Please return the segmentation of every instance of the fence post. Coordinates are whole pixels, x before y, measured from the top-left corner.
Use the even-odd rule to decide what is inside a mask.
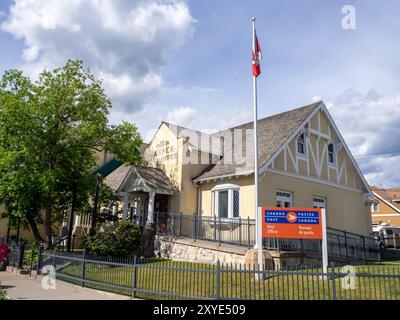
[[[217,231],[217,224],[216,217],[215,213],[213,217],[214,223],[214,240],[216,243],[217,235],[216,237]]]
[[[196,214],[194,214],[193,217],[193,225],[192,230],[193,228],[192,233],[193,239],[196,239]]]
[[[132,298],[136,298],[136,294],[137,280],[137,257],[135,254],[134,259],[133,273],[133,277],[132,294]]]
[[[347,239],[347,235],[346,231],[342,231],[344,232],[345,248],[345,253],[347,261],[348,259],[348,246]]]
[[[220,262],[218,258],[216,268],[216,300],[220,300]]]
[[[85,258],[86,260],[86,252],[84,251],[82,255],[83,261],[82,260],[81,275],[81,286],[84,287],[85,271],[86,263]]]
[[[30,277],[31,277],[32,271],[33,266],[34,254],[35,253],[33,248],[31,246],[31,252],[30,261],[29,276]]]
[[[240,216],[239,219],[239,244],[242,244],[242,221]]]
[[[219,217],[218,230],[218,242],[220,246],[221,243],[221,218],[219,215],[218,219]]]
[[[336,300],[336,292],[335,275],[335,267],[333,261],[331,264],[331,271],[332,287],[332,296],[333,300]]]
[[[172,237],[175,237],[175,214],[172,214],[173,219],[172,222]]]
[[[25,242],[21,242],[23,243],[20,243],[19,248],[18,266],[18,270],[22,269],[24,257],[25,246]]]
[[[251,246],[251,244],[250,240],[251,242],[250,231],[250,219],[248,215],[247,222],[247,231],[248,245],[249,249]]]
[[[366,260],[366,249],[365,236],[362,236],[363,244],[363,256],[365,262]]]
[[[179,227],[179,236],[183,235],[182,234],[182,220],[183,216],[182,212],[180,212],[180,216]]]
[[[41,242],[39,242],[38,253],[38,259],[36,267],[36,270],[35,281],[37,276],[38,275],[40,274],[41,267],[42,253],[42,251],[43,248]]]
[[[76,234],[72,235],[72,239],[71,252],[72,254],[74,251],[75,239],[76,235],[74,235]]]

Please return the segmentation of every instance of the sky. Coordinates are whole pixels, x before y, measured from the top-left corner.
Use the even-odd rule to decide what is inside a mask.
[[[100,79],[113,104],[110,121],[116,124],[124,120],[135,123],[146,141],[150,140],[161,121],[169,121],[194,129],[212,132],[252,120],[251,32],[251,17],[255,15],[258,37],[263,52],[262,73],[258,79],[258,105],[260,118],[305,105],[319,99],[324,101],[369,183],[386,187],[400,186],[400,79],[398,75],[400,71],[400,20],[397,16],[400,9],[399,0],[296,0],[157,0],[14,0],[0,0],[0,74],[11,68],[21,69],[34,79],[41,70],[62,66],[69,59],[82,59],[87,67]],[[354,17],[342,9],[349,4],[354,10]],[[353,28],[346,28],[346,20]]]

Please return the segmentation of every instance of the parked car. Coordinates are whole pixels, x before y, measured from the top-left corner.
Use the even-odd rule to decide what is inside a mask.
[[[385,248],[390,247],[400,248],[400,227],[395,226],[384,223],[376,225],[373,225],[373,236],[379,241],[379,245],[381,248]]]

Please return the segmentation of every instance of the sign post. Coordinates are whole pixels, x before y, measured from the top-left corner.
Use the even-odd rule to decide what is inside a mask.
[[[262,229],[262,238],[280,238],[303,239],[315,239],[322,240],[322,254],[323,272],[327,273],[328,260],[327,245],[326,220],[326,212],[324,208],[292,208],[270,207],[264,207],[261,209]]]
[[[321,209],[322,219],[322,253],[323,273],[326,274],[327,274],[328,270],[328,260],[327,241],[327,235],[326,216],[326,209],[324,208]]]

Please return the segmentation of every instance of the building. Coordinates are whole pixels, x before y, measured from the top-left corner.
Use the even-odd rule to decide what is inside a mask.
[[[374,224],[385,223],[399,227],[400,227],[400,188],[391,188],[385,189],[372,186],[371,188],[373,192],[376,202],[371,205],[371,211],[372,221]]]
[[[211,134],[206,134],[168,123],[162,122],[151,141],[144,151],[145,164],[138,167],[122,165],[107,176],[105,180],[123,199],[122,210],[124,219],[139,217],[143,223],[154,224],[154,212],[171,212],[186,215],[196,214],[200,217],[255,219],[254,196],[254,184],[252,122]],[[319,102],[259,120],[258,130],[259,148],[259,206],[306,207],[325,207],[327,211],[327,223],[328,227],[366,236],[371,235],[372,229],[370,210],[373,199],[371,190],[327,109],[323,102]]]

